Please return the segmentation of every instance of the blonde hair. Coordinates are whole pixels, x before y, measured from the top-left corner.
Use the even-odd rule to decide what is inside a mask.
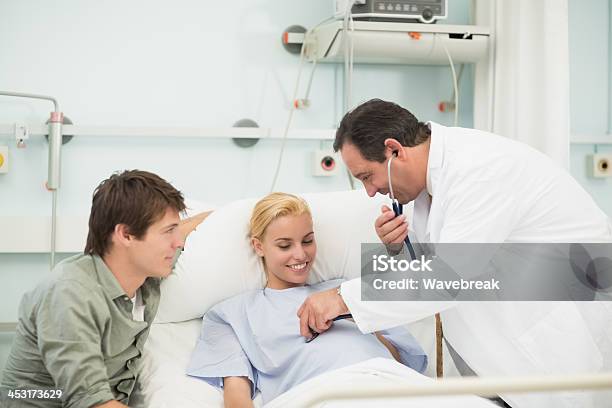
[[[280,217],[289,215],[294,216],[298,216],[304,214],[312,215],[309,207],[305,200],[292,194],[275,192],[268,195],[256,203],[251,216],[249,226],[249,237],[252,238],[262,239],[269,224],[276,219]]]

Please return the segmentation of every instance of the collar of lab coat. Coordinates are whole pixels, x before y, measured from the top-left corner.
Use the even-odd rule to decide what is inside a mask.
[[[437,186],[441,169],[442,169],[444,157],[444,140],[446,127],[431,121],[426,123],[430,126],[431,131],[430,142],[430,148],[428,158],[428,165],[426,177],[427,191],[433,197]]]

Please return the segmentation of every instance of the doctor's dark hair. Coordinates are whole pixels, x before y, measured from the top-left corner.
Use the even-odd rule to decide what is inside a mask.
[[[100,183],[94,192],[89,222],[89,230],[84,253],[104,256],[111,250],[111,237],[116,225],[121,224],[127,225],[129,232],[138,239],[143,238],[150,226],[162,218],[169,208],[181,212],[186,208],[182,194],[162,178],[152,173],[139,170],[127,170],[121,173],[116,173]]]
[[[389,138],[397,140],[402,146],[411,147],[417,146],[429,139],[431,132],[428,125],[419,121],[411,112],[394,103],[377,99],[373,99],[362,104],[346,114],[343,118],[337,130],[333,147],[336,152],[340,150],[345,143],[353,144],[367,161],[382,162],[386,161],[384,141]]]

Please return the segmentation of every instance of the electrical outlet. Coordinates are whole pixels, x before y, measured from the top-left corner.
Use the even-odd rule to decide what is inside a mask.
[[[612,154],[594,154],[589,156],[588,164],[589,170],[589,176],[596,178],[601,178],[612,177]]]
[[[339,159],[336,153],[326,150],[318,150],[313,152],[312,157],[312,172],[313,176],[333,176],[339,173]]]
[[[16,143],[18,148],[24,148],[26,142],[29,138],[29,131],[27,126],[23,123],[15,123],[14,128],[14,134]]]
[[[8,156],[9,152],[8,146],[0,146],[0,174],[4,173],[8,173],[9,160]]]

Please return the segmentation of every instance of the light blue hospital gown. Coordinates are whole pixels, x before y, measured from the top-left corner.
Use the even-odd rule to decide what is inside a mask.
[[[234,376],[247,376],[254,386],[253,391],[259,390],[265,404],[282,393],[301,383],[322,373],[378,357],[393,358],[385,346],[372,334],[363,335],[353,321],[345,320],[335,322],[330,329],[308,344],[300,334],[299,321],[296,313],[307,296],[317,292],[339,286],[343,280],[333,280],[318,284],[281,290],[270,289],[251,291],[234,297],[217,304],[204,315],[202,330],[187,369],[187,374],[200,378],[217,387],[223,387],[223,377]],[[420,372],[426,370],[427,356],[411,334],[405,328],[401,327],[381,332],[399,351],[402,363]]]

